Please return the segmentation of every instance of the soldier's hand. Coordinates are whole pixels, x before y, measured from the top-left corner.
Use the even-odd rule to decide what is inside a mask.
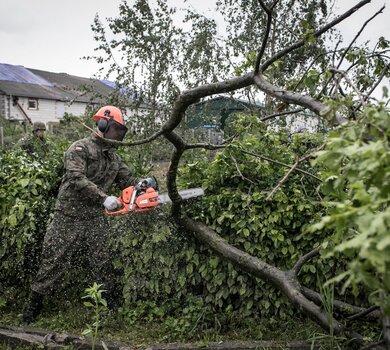
[[[120,207],[121,207],[121,204],[117,197],[113,196],[108,196],[105,200],[103,204],[106,209],[111,210],[111,211]]]

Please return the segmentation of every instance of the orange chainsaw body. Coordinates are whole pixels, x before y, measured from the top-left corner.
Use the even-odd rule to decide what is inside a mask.
[[[117,198],[122,203],[122,208],[117,211],[111,211],[105,210],[105,213],[110,216],[121,215],[127,213],[147,212],[155,209],[158,205],[158,192],[150,187],[144,190],[140,190],[135,186],[129,186],[122,191],[121,196]]]

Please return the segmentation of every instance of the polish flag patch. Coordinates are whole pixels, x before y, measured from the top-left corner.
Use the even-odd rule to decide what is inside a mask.
[[[82,147],[78,146],[77,146],[73,149],[77,152],[80,152],[84,149]]]

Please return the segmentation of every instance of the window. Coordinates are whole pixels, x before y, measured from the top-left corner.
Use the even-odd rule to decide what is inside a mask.
[[[31,110],[38,110],[38,101],[39,100],[35,99],[30,98],[29,100],[28,98],[28,109]]]

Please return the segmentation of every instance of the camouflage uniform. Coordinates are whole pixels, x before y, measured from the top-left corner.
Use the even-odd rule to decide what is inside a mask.
[[[48,152],[48,146],[45,139],[44,138],[40,138],[35,135],[32,133],[27,135],[20,139],[17,143],[17,147],[19,147],[26,151],[27,153],[31,155],[35,154],[41,157],[45,156]]]
[[[112,185],[116,183],[120,189],[136,183],[140,180],[131,176],[131,172],[115,153],[115,149],[99,137],[93,135],[72,144],[65,154],[65,174],[62,181],[56,203],[54,217],[47,230],[44,241],[41,266],[32,284],[32,290],[40,294],[48,294],[53,288],[68,267],[75,264],[77,259],[81,255],[86,257],[93,280],[99,283],[103,283],[109,294],[112,287],[112,267],[111,262],[112,258],[108,243],[109,233],[109,225],[103,211],[103,203]]]

